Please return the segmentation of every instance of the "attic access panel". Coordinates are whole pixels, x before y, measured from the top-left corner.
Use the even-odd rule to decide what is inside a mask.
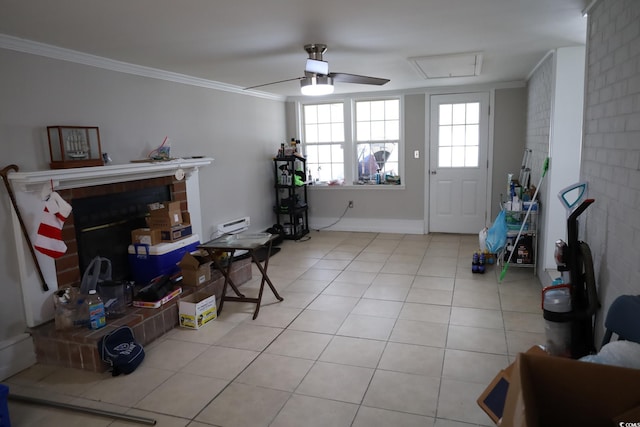
[[[474,52],[472,53],[438,55],[407,58],[409,61],[423,78],[428,79],[462,77],[470,77],[480,75],[483,56],[481,52]]]

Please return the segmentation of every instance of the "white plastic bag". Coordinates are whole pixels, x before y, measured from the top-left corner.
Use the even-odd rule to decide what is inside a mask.
[[[488,230],[488,228],[484,227],[479,233],[479,248],[481,252],[485,252],[487,250],[486,241]]]

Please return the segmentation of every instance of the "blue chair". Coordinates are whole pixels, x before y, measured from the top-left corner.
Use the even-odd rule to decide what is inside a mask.
[[[615,299],[609,308],[605,322],[605,334],[603,338],[602,347],[610,341],[613,333],[617,334],[619,339],[640,343],[640,295],[622,295]]]

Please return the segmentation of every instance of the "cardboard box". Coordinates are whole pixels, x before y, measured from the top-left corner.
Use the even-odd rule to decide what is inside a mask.
[[[178,264],[182,271],[182,284],[188,286],[199,286],[211,281],[211,267],[212,261],[205,252],[195,251],[194,252],[186,253]]]
[[[194,329],[199,329],[217,317],[217,312],[215,295],[200,291],[179,300],[179,322],[182,327]]]
[[[191,224],[185,224],[176,226],[166,229],[153,229],[161,234],[160,235],[161,241],[166,242],[174,242],[189,236],[192,234],[192,228]]]
[[[507,394],[511,380],[512,374],[515,367],[515,362],[498,373],[477,400],[478,404],[496,424],[502,418]],[[532,346],[525,354],[535,354],[543,356],[548,354],[540,346]]]
[[[169,228],[183,223],[183,220],[179,201],[172,202],[156,203],[148,205],[149,211],[149,216],[147,219],[147,223],[150,228]]]
[[[501,427],[539,427],[574,426],[587,427],[640,425],[640,370],[579,361],[565,358],[521,353],[517,358],[513,370],[505,404]]]
[[[132,244],[156,245],[162,242],[161,231],[156,229],[144,228],[140,228],[132,231],[131,236]]]

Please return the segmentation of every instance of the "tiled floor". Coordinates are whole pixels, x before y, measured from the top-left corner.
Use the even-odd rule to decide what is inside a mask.
[[[37,365],[5,381],[10,392],[155,419],[158,426],[296,426],[416,426],[457,427],[494,424],[476,404],[476,399],[497,372],[508,365],[514,355],[544,341],[544,323],[539,307],[540,284],[529,269],[510,268],[503,282],[498,284],[493,266],[485,275],[471,274],[471,255],[477,247],[477,236],[312,232],[310,241],[283,243],[281,251],[270,260],[269,274],[285,301],[278,303],[267,288],[258,319],[251,320],[252,305],[228,302],[219,318],[198,332],[177,328],[146,348],[147,358],[134,374],[119,377]],[[140,425],[111,419],[9,401],[12,426],[111,426]],[[246,294],[257,289],[258,273],[252,281],[242,286]]]

